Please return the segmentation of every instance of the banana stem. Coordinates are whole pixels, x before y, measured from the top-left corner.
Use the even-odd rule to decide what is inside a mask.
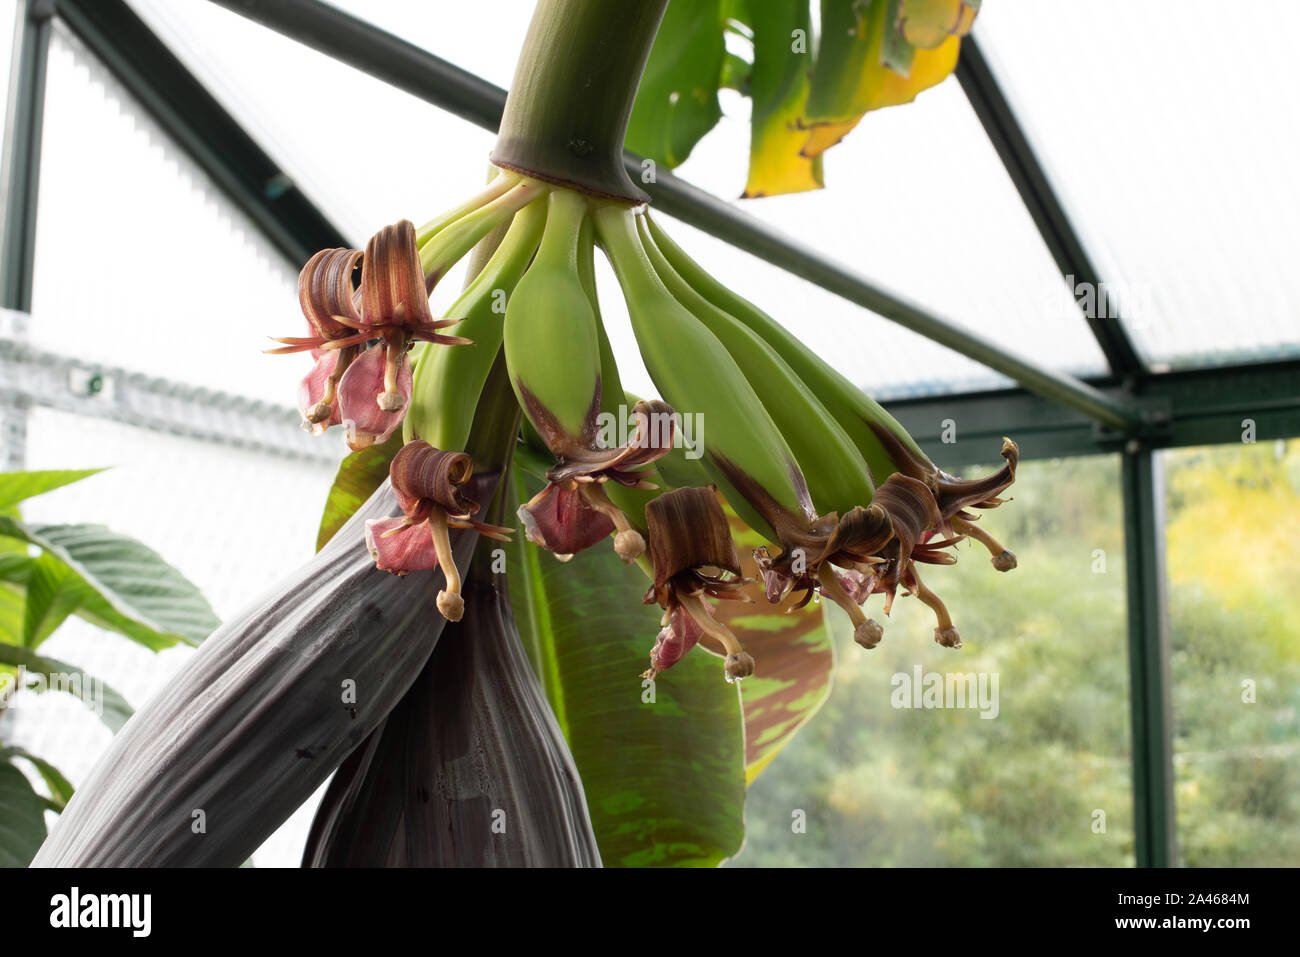
[[[442,213],[419,228],[416,233],[416,242],[419,247],[426,245],[433,236],[447,226],[498,198],[519,182],[521,178],[518,174],[505,170],[497,169],[496,174],[485,189],[475,196],[456,207]]]
[[[540,0],[535,10],[510,89],[492,159],[499,166],[550,182],[635,205],[649,199],[631,180],[623,166],[622,147],[635,95],[668,0]]]
[[[435,234],[420,250],[421,267],[426,277],[426,288],[431,291],[440,279],[483,238],[499,225],[508,221],[516,212],[551,189],[543,183],[525,181],[518,183],[493,200],[454,221]]]

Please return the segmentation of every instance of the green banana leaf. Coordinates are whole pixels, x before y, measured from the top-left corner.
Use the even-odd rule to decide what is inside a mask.
[[[640,603],[649,582],[640,568],[625,566],[608,547],[594,546],[564,564],[516,535],[507,572],[513,608],[520,633],[578,766],[605,866],[715,866],[736,853],[744,840],[744,743],[736,688],[723,680],[720,660],[697,649],[648,686],[637,675],[648,666],[648,654],[660,627],[660,610]],[[517,472],[514,482],[519,501],[527,500],[541,485]]]
[[[789,596],[776,606],[761,599],[753,604],[727,601],[718,603],[717,617],[727,624],[756,662],[755,674],[740,683],[746,746],[746,783],[750,785],[829,697],[835,662],[835,642],[829,618],[818,603],[793,611],[794,598]],[[741,561],[741,572],[745,578],[758,579],[758,572],[751,553],[764,541],[727,506],[726,510]]]
[[[387,478],[391,461],[403,444],[400,430],[383,443],[351,453],[342,460],[328,495],[321,521],[316,546],[318,552]]]
[[[156,553],[138,541],[96,525],[29,525],[9,516],[0,516],[0,536],[38,546],[42,553],[34,558],[10,555],[0,562],[0,577],[26,590],[27,604],[22,633],[24,643],[33,648],[72,612],[101,627],[117,632],[155,651],[180,642],[197,646],[220,622],[197,588]]]
[[[673,0],[668,6],[646,66],[628,127],[624,145],[635,153],[673,168],[684,162],[696,144],[722,117],[717,91],[724,83],[724,53],[722,1],[716,0]]]

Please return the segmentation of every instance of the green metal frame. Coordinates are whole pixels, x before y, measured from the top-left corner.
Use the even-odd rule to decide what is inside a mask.
[[[24,312],[30,311],[31,303],[46,68],[54,5],[52,0],[25,0],[17,6],[14,39],[14,55],[9,94],[2,168],[3,196],[2,230],[4,255],[0,262],[0,306]]]
[[[995,459],[1000,435],[1014,432],[1025,459],[1101,453],[1121,455],[1128,586],[1136,858],[1138,866],[1167,866],[1175,860],[1166,609],[1164,597],[1163,487],[1159,467],[1159,448],[1240,441],[1244,418],[1254,420],[1257,438],[1300,436],[1300,360],[1151,373],[1136,353],[1121,322],[1089,322],[1110,365],[1113,378],[1084,381],[1056,372],[982,338],[826,258],[663,170],[647,188],[657,208],[1009,376],[1018,388],[895,400],[885,404],[945,468]],[[296,265],[315,249],[341,243],[338,231],[121,0],[58,0],[58,11],[70,27]],[[211,0],[487,129],[497,128],[506,92],[402,39],[317,0]],[[1096,270],[975,40],[965,40],[957,77],[1062,273],[1095,282]],[[30,245],[9,245],[11,216],[5,215],[5,286],[25,268],[30,296]],[[11,102],[11,131],[39,142],[39,114],[16,126]],[[945,419],[957,424],[957,442],[943,442]],[[624,161],[639,175],[642,160],[629,152]],[[27,191],[34,212],[35,178]],[[292,201],[281,202],[287,183]]]

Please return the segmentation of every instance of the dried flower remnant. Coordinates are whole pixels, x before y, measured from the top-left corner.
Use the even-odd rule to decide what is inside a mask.
[[[442,568],[447,583],[437,598],[438,609],[448,620],[459,621],[463,613],[464,603],[461,594],[461,579],[450,548],[449,528],[468,528],[492,539],[509,541],[510,529],[481,522],[473,517],[481,505],[465,495],[462,488],[472,479],[473,468],[470,456],[462,452],[441,451],[418,439],[406,445],[395,456],[390,467],[390,480],[404,516],[368,521],[366,525],[366,543],[378,568],[400,576],[416,570]]]
[[[878,488],[869,507],[855,507],[842,518],[833,514],[818,520],[806,533],[791,535],[791,542],[773,557],[764,546],[754,552],[768,599],[775,603],[791,590],[805,590],[801,606],[817,591],[840,606],[851,617],[856,642],[866,648],[876,647],[884,631],[879,624],[862,613],[861,606],[875,592],[885,595],[884,612],[889,615],[899,586],[929,606],[936,616],[935,641],[947,647],[960,647],[960,637],[941,598],[921,581],[917,564],[948,565],[957,560],[948,550],[969,536],[989,549],[995,569],[1005,572],[1016,566],[1015,555],[975,523],[978,517],[966,508],[992,509],[1004,501],[997,496],[1013,483],[1019,448],[1006,438],[1001,452],[1007,464],[996,474],[977,480],[960,480],[912,457],[903,460],[906,471],[895,472]]]
[[[316,364],[299,386],[299,404],[306,428],[317,435],[336,424],[345,425],[349,446],[355,450],[386,440],[401,423],[411,398],[412,376],[408,350],[416,340],[445,345],[467,345],[470,340],[438,333],[458,320],[434,320],[430,310],[413,224],[405,220],[376,232],[365,251],[341,248],[320,251],[305,265],[299,276],[299,302],[314,336],[276,338],[285,346],[268,351],[276,354],[310,351]]]
[[[661,632],[651,652],[651,666],[642,677],[651,677],[671,666],[704,636],[718,643],[725,655],[725,677],[729,683],[753,674],[754,661],[727,626],[715,619],[706,598],[750,601],[741,588],[748,582],[740,576],[740,563],[725,514],[713,488],[695,487],[674,490],[658,497],[645,507],[649,533],[649,553],[655,577],[643,600],[646,604],[659,604],[664,610]]]
[[[548,485],[517,511],[529,541],[564,559],[616,532],[614,547],[620,558],[630,563],[645,552],[645,541],[600,485],[609,481],[631,488],[653,489],[639,471],[671,451],[674,435],[672,408],[660,400],[639,401],[631,411],[637,427],[625,446],[610,448],[601,446],[597,424],[599,408],[594,404],[582,436],[572,437],[539,405],[530,410],[534,421],[542,423],[541,435],[557,462],[547,473]]]

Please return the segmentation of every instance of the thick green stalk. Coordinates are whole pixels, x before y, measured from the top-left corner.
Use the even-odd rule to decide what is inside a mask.
[[[633,182],[623,168],[622,151],[629,115],[667,0],[539,0],[517,65],[491,161],[497,165],[539,179],[602,196],[639,204],[649,199]]]

